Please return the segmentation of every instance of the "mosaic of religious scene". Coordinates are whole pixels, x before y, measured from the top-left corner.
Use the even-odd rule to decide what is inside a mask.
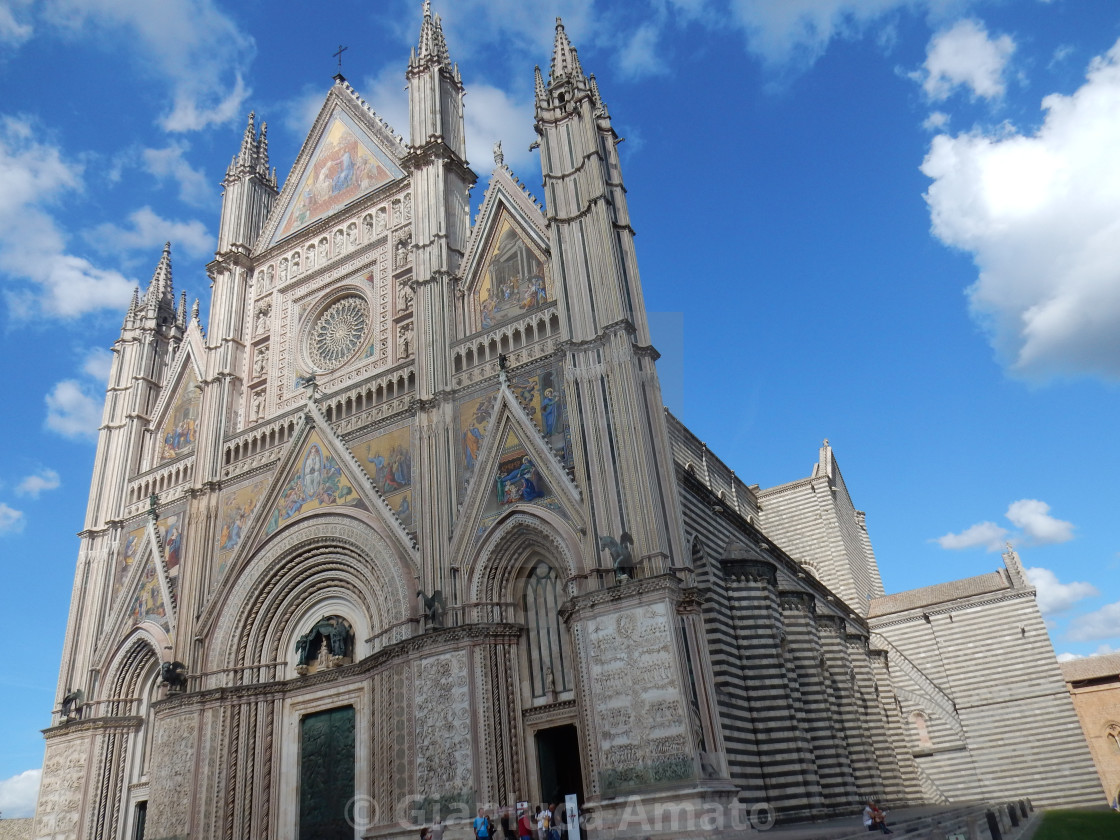
[[[537,465],[516,433],[509,431],[505,439],[493,480],[495,492],[486,503],[475,536],[476,544],[501,515],[514,504],[529,503],[545,507],[567,517]]]
[[[498,504],[503,506],[522,502],[529,502],[549,495],[549,491],[531,458],[514,434],[509,433],[498,467],[497,475],[495,479]]]
[[[486,431],[492,416],[496,395],[492,392],[464,403],[460,407],[460,428],[463,462],[466,476],[473,472]]]
[[[306,175],[298,190],[277,237],[282,238],[300,227],[324,217],[362,195],[391,180],[394,176],[382,154],[361,140],[360,133],[346,115],[336,114],[314,153]]]
[[[223,571],[231,553],[239,545],[249,521],[259,502],[261,495],[268,486],[268,479],[262,479],[247,485],[240,487],[223,495],[219,512],[219,532],[218,536],[219,574]]]
[[[351,450],[374,484],[406,527],[411,527],[412,521],[411,505],[412,459],[410,444],[410,429],[405,427],[380,436],[370,441],[357,444]]]
[[[193,448],[196,437],[196,424],[199,416],[200,394],[194,372],[188,367],[188,374],[184,377],[175,401],[168,415],[161,433],[161,461],[177,457]]]
[[[134,625],[144,621],[151,621],[162,626],[168,632],[170,628],[168,621],[162,589],[154,563],[150,560],[144,568],[143,574],[138,592],[134,598],[131,609],[131,617]]]
[[[182,529],[183,513],[177,513],[158,521],[157,525],[164,550],[165,561],[169,574],[173,576],[177,575],[181,556],[183,536]]]
[[[114,597],[118,594],[124,582],[130,568],[142,546],[145,528],[141,527],[128,533],[125,538],[123,547],[115,570],[113,588]]]
[[[543,304],[549,300],[543,264],[507,220],[503,220],[493,247],[488,257],[477,295],[481,316],[481,327],[485,329],[494,324]]]
[[[341,467],[333,456],[329,454],[320,437],[314,433],[305,448],[295,472],[281,490],[277,506],[272,511],[266,527],[266,534],[272,534],[283,524],[298,515],[331,506],[351,506],[360,505],[360,500],[355,490],[343,474]]]
[[[514,377],[511,381],[511,387],[519,403],[543,434],[555,451],[559,454],[566,465],[570,465],[570,436],[563,399],[563,390],[553,371],[548,370],[525,377]]]

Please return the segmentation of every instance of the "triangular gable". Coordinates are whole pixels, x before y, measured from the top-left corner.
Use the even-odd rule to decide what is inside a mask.
[[[184,341],[180,346],[168,378],[169,387],[165,387],[153,411],[154,422],[151,427],[156,438],[153,465],[194,452],[197,434],[196,426],[201,408],[201,392],[199,385],[201,370],[194,356],[195,352],[191,342]]]
[[[479,331],[524,314],[554,299],[543,214],[527,200],[519,200],[511,193],[508,176],[502,178],[503,168],[493,176],[464,261],[465,289],[471,302],[469,332]]]
[[[356,507],[363,510],[369,510],[355,488],[353,479],[346,475],[333,449],[325,443],[323,435],[316,429],[308,435],[296,460],[292,465],[265,515],[264,536],[269,536],[296,519],[324,508],[333,507]]]
[[[171,577],[165,558],[161,552],[161,543],[170,532],[172,541],[179,542],[181,538],[174,535],[183,516],[181,511],[155,523],[150,518],[140,527],[128,532],[120,549],[120,556],[114,570],[112,607],[103,640],[104,644],[112,645],[130,629],[143,622],[149,622],[162,628],[165,633],[171,634],[175,625],[175,599]]]
[[[220,503],[218,547],[213,554],[215,565],[210,578],[211,595],[229,592],[229,586],[217,587],[219,580],[239,575],[260,545],[291,524],[313,513],[341,507],[378,514],[386,526],[385,535],[405,552],[416,553],[416,544],[385,499],[372,484],[355,457],[335,434],[319,408],[309,402],[305,422],[290,442],[286,453],[273,474],[223,491]],[[222,598],[214,597],[207,604],[200,619],[204,625],[216,615]]]
[[[411,427],[407,426],[378,435],[371,439],[351,444],[350,451],[369,479],[404,527],[409,530],[413,528],[412,463]]]
[[[332,88],[296,160],[259,241],[262,250],[296,233],[308,225],[330,215],[380,187],[405,175],[399,162],[404,150],[401,141],[383,121],[360,101],[348,84],[341,82]]]
[[[469,482],[452,541],[451,551],[455,557],[475,546],[495,523],[510,512],[528,507],[544,507],[571,521],[579,522],[582,518],[579,492],[560,459],[530,418],[513,389],[505,382],[498,393],[488,431],[479,450],[476,465]]]

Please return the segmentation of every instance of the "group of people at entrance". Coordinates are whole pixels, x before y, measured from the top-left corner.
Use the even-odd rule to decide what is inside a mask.
[[[499,819],[501,833],[498,837],[493,821],[484,809],[479,809],[473,825],[476,840],[560,840],[562,823],[559,804],[550,805],[544,804],[530,817],[527,809],[518,809],[514,827],[512,811],[508,808],[502,810]]]

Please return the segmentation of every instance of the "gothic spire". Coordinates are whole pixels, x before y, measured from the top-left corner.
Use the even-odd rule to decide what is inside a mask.
[[[160,259],[155,270],[146,295],[146,303],[150,305],[157,305],[165,299],[173,301],[172,271],[170,253],[170,242],[166,242]]]
[[[267,176],[269,167],[267,132],[267,122],[262,122],[259,138],[256,143],[254,162],[256,170]]]
[[[240,168],[251,168],[254,163],[256,148],[255,113],[251,111],[248,117],[248,123],[243,137],[237,163]]]
[[[541,70],[539,65],[534,67],[535,81],[535,95],[538,102],[543,100],[545,96],[545,86]]]
[[[553,56],[550,73],[551,82],[558,82],[561,77],[571,74],[578,79],[584,76],[575,48],[570,43],[560,17],[556,17],[556,31]]]
[[[423,15],[418,43],[415,53],[415,60],[409,64],[426,64],[432,61],[441,67],[451,70],[451,63],[439,15],[433,16],[431,11],[430,0],[424,0],[423,7]]]

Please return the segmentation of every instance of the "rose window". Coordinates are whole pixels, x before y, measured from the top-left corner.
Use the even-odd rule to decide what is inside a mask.
[[[366,332],[369,322],[369,307],[363,297],[350,296],[334,302],[322,312],[312,327],[308,340],[307,349],[310,360],[319,368],[325,370],[337,367],[354,353]]]

